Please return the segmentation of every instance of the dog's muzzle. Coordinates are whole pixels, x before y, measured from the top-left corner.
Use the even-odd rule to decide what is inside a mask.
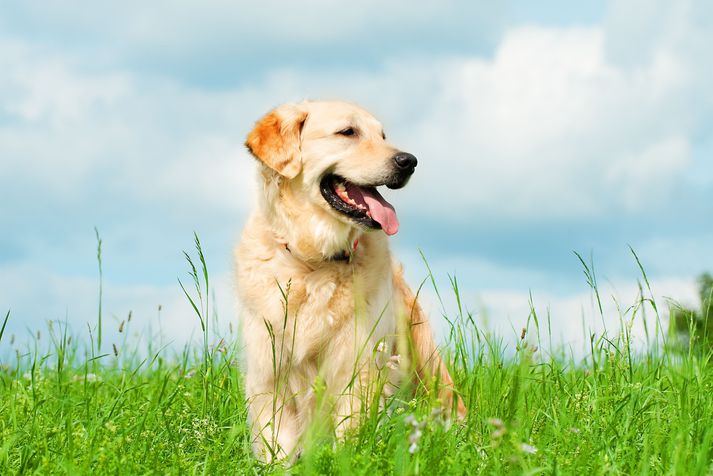
[[[398,152],[393,157],[394,169],[395,171],[391,179],[384,184],[391,189],[398,189],[404,187],[414,172],[418,162],[416,157],[412,154],[405,152]]]

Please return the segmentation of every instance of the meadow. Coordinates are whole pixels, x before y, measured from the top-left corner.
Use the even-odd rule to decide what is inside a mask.
[[[664,311],[656,304],[643,268],[640,299],[620,312],[620,328],[611,335],[592,335],[588,354],[582,359],[551,345],[549,319],[532,308],[525,327],[508,339],[494,336],[480,329],[473,317],[460,302],[457,281],[452,280],[457,306],[444,314],[450,325],[447,345],[449,365],[470,411],[464,422],[451,421],[448,414],[434,409],[433,399],[426,390],[405,388],[391,398],[383,410],[364,411],[360,428],[338,442],[323,427],[312,430],[296,463],[262,464],[252,457],[237,335],[218,335],[210,306],[210,280],[198,239],[195,255],[187,255],[191,280],[181,284],[203,330],[202,342],[179,349],[144,349],[126,339],[121,346],[108,346],[102,339],[102,308],[85,336],[60,321],[49,322],[30,343],[19,345],[3,332],[12,312],[0,316],[0,349],[13,349],[0,355],[0,474],[526,474],[713,474],[713,369],[710,352],[694,345],[680,345],[661,323]],[[649,343],[644,353],[631,346],[630,324],[647,312],[653,317]],[[600,298],[592,265],[581,261],[596,303]],[[128,316],[118,326],[126,337],[137,323]]]

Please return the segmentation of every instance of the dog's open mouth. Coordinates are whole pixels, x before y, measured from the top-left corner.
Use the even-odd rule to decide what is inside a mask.
[[[323,196],[329,205],[336,210],[346,215],[359,224],[376,229],[381,228],[388,235],[393,235],[397,233],[399,224],[394,207],[384,199],[374,186],[362,186],[352,183],[337,175],[327,175],[320,181],[320,189]]]

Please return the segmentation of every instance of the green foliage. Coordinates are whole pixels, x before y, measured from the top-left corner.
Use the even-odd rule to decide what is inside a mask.
[[[698,279],[701,308],[697,311],[678,305],[671,306],[670,323],[670,332],[678,337],[677,342],[679,347],[691,351],[699,351],[706,352],[713,349],[713,275],[704,272]]]
[[[647,355],[630,362],[620,341],[600,344],[590,357],[599,363],[594,368],[558,358],[542,361],[533,344],[518,339],[516,353],[509,358],[503,344],[480,333],[481,344],[460,349],[473,359],[466,368],[453,359],[454,369],[471,411],[463,423],[449,423],[443,414],[433,411],[429,399],[422,395],[409,400],[394,401],[374,419],[365,415],[363,426],[335,446],[332,437],[322,434],[306,443],[305,452],[290,472],[294,474],[517,474],[529,473],[600,474],[710,474],[712,457],[713,369],[708,360],[685,358],[672,363]],[[232,347],[217,354],[208,373],[211,391],[206,394],[202,374],[205,363],[201,351],[192,356],[130,363],[109,355],[94,374],[63,329],[53,331],[57,344],[51,353],[19,356],[13,366],[4,365],[0,371],[0,474],[195,474],[287,473],[287,468],[281,464],[266,466],[252,459],[242,375],[234,360],[238,349]],[[460,330],[473,336],[473,328]]]

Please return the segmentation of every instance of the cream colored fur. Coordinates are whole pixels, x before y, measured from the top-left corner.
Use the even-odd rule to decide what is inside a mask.
[[[352,104],[340,102],[305,102],[283,105],[261,118],[245,143],[260,163],[260,202],[249,219],[235,254],[247,368],[246,387],[255,453],[264,460],[294,455],[317,410],[315,388],[325,387],[325,409],[339,435],[358,422],[358,413],[372,403],[379,388],[390,389],[412,379],[440,380],[442,403],[449,408],[455,405],[461,417],[466,409],[453,392],[451,379],[438,354],[429,323],[403,279],[400,267],[393,263],[386,235],[381,231],[367,231],[330,207],[319,192],[319,181],[328,170],[357,183],[377,183],[387,178],[396,149],[385,141],[381,124],[368,112]],[[333,256],[352,247],[355,240],[359,242],[350,262],[329,260]],[[346,138],[334,133],[348,126],[358,127],[359,138]]]

